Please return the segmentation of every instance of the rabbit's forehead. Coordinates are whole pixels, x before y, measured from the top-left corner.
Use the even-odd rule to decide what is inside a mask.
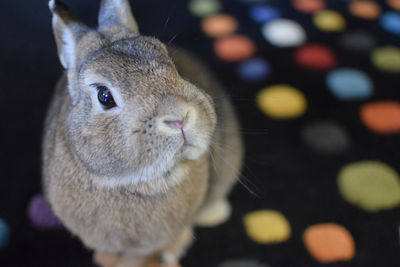
[[[94,74],[94,73],[106,76],[111,79],[125,79],[130,77],[137,78],[143,78],[155,76],[177,79],[178,75],[172,61],[163,60],[159,58],[150,56],[146,57],[138,56],[135,54],[130,54],[120,51],[112,49],[104,49],[94,57],[90,58],[90,60],[86,61],[80,70],[80,75],[84,75],[88,73]]]

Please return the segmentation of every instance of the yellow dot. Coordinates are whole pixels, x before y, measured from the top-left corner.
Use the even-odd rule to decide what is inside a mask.
[[[244,221],[245,229],[249,238],[258,243],[265,244],[274,243],[278,243],[283,242],[289,239],[291,231],[290,225],[286,218],[280,212],[272,210],[260,210],[249,213],[244,217]]]
[[[324,11],[317,12],[314,16],[314,22],[317,27],[318,28],[323,31],[333,32],[337,31],[341,31],[345,29],[346,27],[346,22],[342,15],[335,11],[328,10],[324,10]]]
[[[377,68],[379,69],[387,72],[398,73],[400,72],[400,50],[398,47],[392,46],[386,46],[378,48],[372,52],[372,61]]]
[[[307,101],[303,94],[298,90],[288,85],[275,85],[273,86],[267,87],[259,92],[256,98],[257,105],[265,114],[272,118],[279,119],[286,119],[298,117],[302,115],[305,111],[307,106]]]

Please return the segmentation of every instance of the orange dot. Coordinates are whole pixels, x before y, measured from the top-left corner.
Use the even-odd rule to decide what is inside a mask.
[[[338,225],[334,223],[326,223],[324,224],[319,224],[308,227],[303,234],[303,241],[307,249],[312,256],[318,261],[322,263],[328,263],[338,261],[346,261],[350,260],[354,257],[355,253],[355,243],[353,238],[348,230],[342,226]]]
[[[379,134],[387,134],[396,133],[400,132],[400,102],[392,101],[382,101],[378,102],[374,102],[365,104],[361,107],[360,114],[361,119],[366,126],[372,131]]]
[[[387,4],[392,8],[396,10],[400,11],[400,0],[387,0]]]
[[[236,19],[229,15],[222,14],[218,14],[216,15],[212,15],[202,20],[201,27],[205,34],[213,38],[225,36],[232,33],[237,29],[238,25]]]
[[[372,1],[365,0],[361,0],[359,1],[355,1],[350,3],[349,6],[349,11],[355,16],[357,16],[366,19],[374,19],[378,18],[381,12],[380,6],[376,3]]]
[[[244,60],[252,56],[256,51],[256,47],[253,41],[247,37],[242,35],[232,35],[230,36],[224,37],[215,41],[214,46],[214,50],[218,57],[226,61],[239,61]]]
[[[305,13],[311,13],[322,10],[326,7],[326,4],[324,0],[293,0],[292,3],[295,8],[299,11]]]

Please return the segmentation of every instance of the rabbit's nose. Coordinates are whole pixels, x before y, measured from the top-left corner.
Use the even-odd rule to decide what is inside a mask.
[[[172,121],[164,121],[165,124],[172,128],[177,129],[182,129],[184,126],[184,121],[182,120],[174,120]]]

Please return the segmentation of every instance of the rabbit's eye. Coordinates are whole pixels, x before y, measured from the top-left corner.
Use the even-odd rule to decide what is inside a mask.
[[[105,109],[109,109],[115,107],[116,105],[116,104],[110,91],[107,87],[103,86],[99,86],[97,87],[98,93],[98,98],[99,102],[103,105]]]

